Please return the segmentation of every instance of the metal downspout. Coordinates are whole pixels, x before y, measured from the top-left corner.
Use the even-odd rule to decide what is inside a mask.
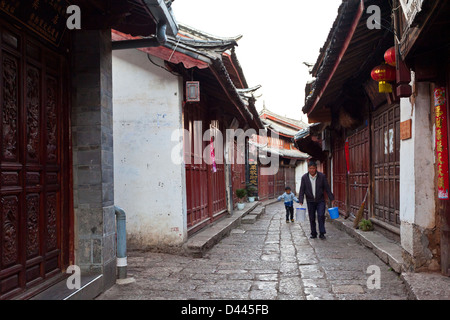
[[[178,27],[171,8],[171,4],[167,5],[164,0],[141,0],[143,4],[147,7],[156,22],[156,34],[154,37],[139,39],[116,41],[112,42],[112,50],[132,49],[164,46],[167,42],[167,35],[176,37],[178,33]]]
[[[126,214],[124,210],[117,206],[115,206],[116,221],[117,237],[117,269],[118,279],[127,279],[127,256],[126,233]]]
[[[166,34],[167,26],[164,22],[163,24],[157,26],[157,33],[155,37],[139,39],[129,40],[116,41],[112,42],[112,50],[116,50],[133,49],[139,48],[158,47],[167,44],[167,36]]]

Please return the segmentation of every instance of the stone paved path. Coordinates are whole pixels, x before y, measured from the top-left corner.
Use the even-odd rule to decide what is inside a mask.
[[[377,300],[387,299],[402,300],[407,299],[406,289],[403,283],[393,271],[368,249],[362,246],[344,232],[327,223],[327,240],[309,239],[309,222],[286,224],[283,204],[277,203],[266,208],[266,212],[255,224],[242,225],[208,252],[202,259],[155,253],[131,252],[128,258],[128,274],[137,281],[126,285],[116,285],[96,299],[117,299],[204,300],[234,299],[283,300],[313,300],[320,299],[329,300],[362,299]],[[372,265],[378,266],[381,271],[381,289],[368,289],[367,280],[371,274],[366,274],[367,268]]]

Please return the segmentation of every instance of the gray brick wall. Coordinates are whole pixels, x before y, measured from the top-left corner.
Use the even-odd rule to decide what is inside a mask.
[[[72,115],[73,154],[74,203],[75,217],[75,254],[76,264],[80,266],[83,272],[98,272],[104,274],[104,287],[107,288],[115,282],[115,223],[114,200],[113,149],[112,92],[112,67],[111,34],[110,30],[97,31],[81,31],[74,33],[72,57],[73,91]]]

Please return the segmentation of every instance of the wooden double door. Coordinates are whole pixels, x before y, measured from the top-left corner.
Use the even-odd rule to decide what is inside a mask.
[[[68,188],[69,182],[68,149],[68,121],[69,117],[66,81],[67,69],[64,57],[48,49],[22,32],[0,24],[0,107],[0,129],[2,133],[0,146],[0,299],[8,299],[36,286],[57,275],[61,275],[69,260],[69,227]]]
[[[210,148],[211,142],[204,141],[204,135],[206,130],[214,128],[224,133],[223,122],[216,120],[212,120],[208,114],[205,106],[201,104],[186,104],[184,107],[184,128],[188,134],[184,140],[184,151],[186,178],[187,216],[187,222],[188,234],[191,235],[218,219],[227,212],[225,170],[224,157],[223,152],[219,150],[220,144],[213,143],[216,163],[215,170],[213,164],[208,164],[206,157],[210,157]]]
[[[373,173],[373,216],[379,220],[398,228],[400,227],[400,130],[400,108],[398,104],[394,106],[380,110],[373,115],[372,151]]]
[[[333,144],[333,192],[338,206],[341,213],[351,212],[356,215],[362,203],[370,184],[369,178],[370,174],[370,128],[367,126],[350,135],[347,139],[336,137]],[[365,207],[365,218],[369,218],[368,209],[370,206],[370,198]],[[348,150],[348,162],[347,164],[346,143]]]
[[[336,139],[333,148],[333,183],[335,196],[340,209],[356,215],[369,188],[369,194],[366,201],[364,218],[373,218],[397,228],[400,226],[399,210],[400,166],[400,105],[386,105],[371,114],[371,124],[348,136],[349,163],[347,163],[345,152],[345,139]],[[347,173],[347,165],[349,169]]]
[[[367,127],[349,137],[348,140],[350,154],[349,177],[349,209],[355,216],[360,208],[368,189],[370,186],[370,182],[369,178],[370,174],[370,160],[371,156],[370,149],[370,130],[368,126]],[[369,209],[371,205],[370,197],[368,197],[364,211],[364,215],[366,219],[369,217]]]
[[[281,195],[285,192],[285,187],[290,186],[295,193],[295,167],[284,167],[280,166],[276,174],[268,175],[262,175],[263,166],[259,166],[258,173],[258,192],[259,200],[263,200],[272,199],[277,197]]]

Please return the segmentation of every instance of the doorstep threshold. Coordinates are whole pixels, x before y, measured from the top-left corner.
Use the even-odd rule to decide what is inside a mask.
[[[382,261],[391,267],[396,273],[401,274],[405,267],[402,254],[402,248],[400,244],[386,237],[382,234],[376,231],[365,232],[353,227],[353,222],[343,219],[341,216],[340,218],[328,221],[351,236],[356,239],[362,244],[373,251],[375,255],[379,257]]]
[[[67,286],[67,278],[63,279],[64,280],[58,282],[44,291],[33,297],[29,300],[92,300],[102,292],[103,284],[103,274],[87,274],[81,275],[80,288],[78,289],[69,289]]]
[[[261,205],[261,202],[256,201],[251,203],[247,203],[244,209],[240,211],[236,210],[230,215],[226,216],[191,236],[188,240],[182,247],[184,254],[198,258],[202,258],[205,253],[224,238],[230,234],[233,229],[241,225],[241,219],[257,207]]]

